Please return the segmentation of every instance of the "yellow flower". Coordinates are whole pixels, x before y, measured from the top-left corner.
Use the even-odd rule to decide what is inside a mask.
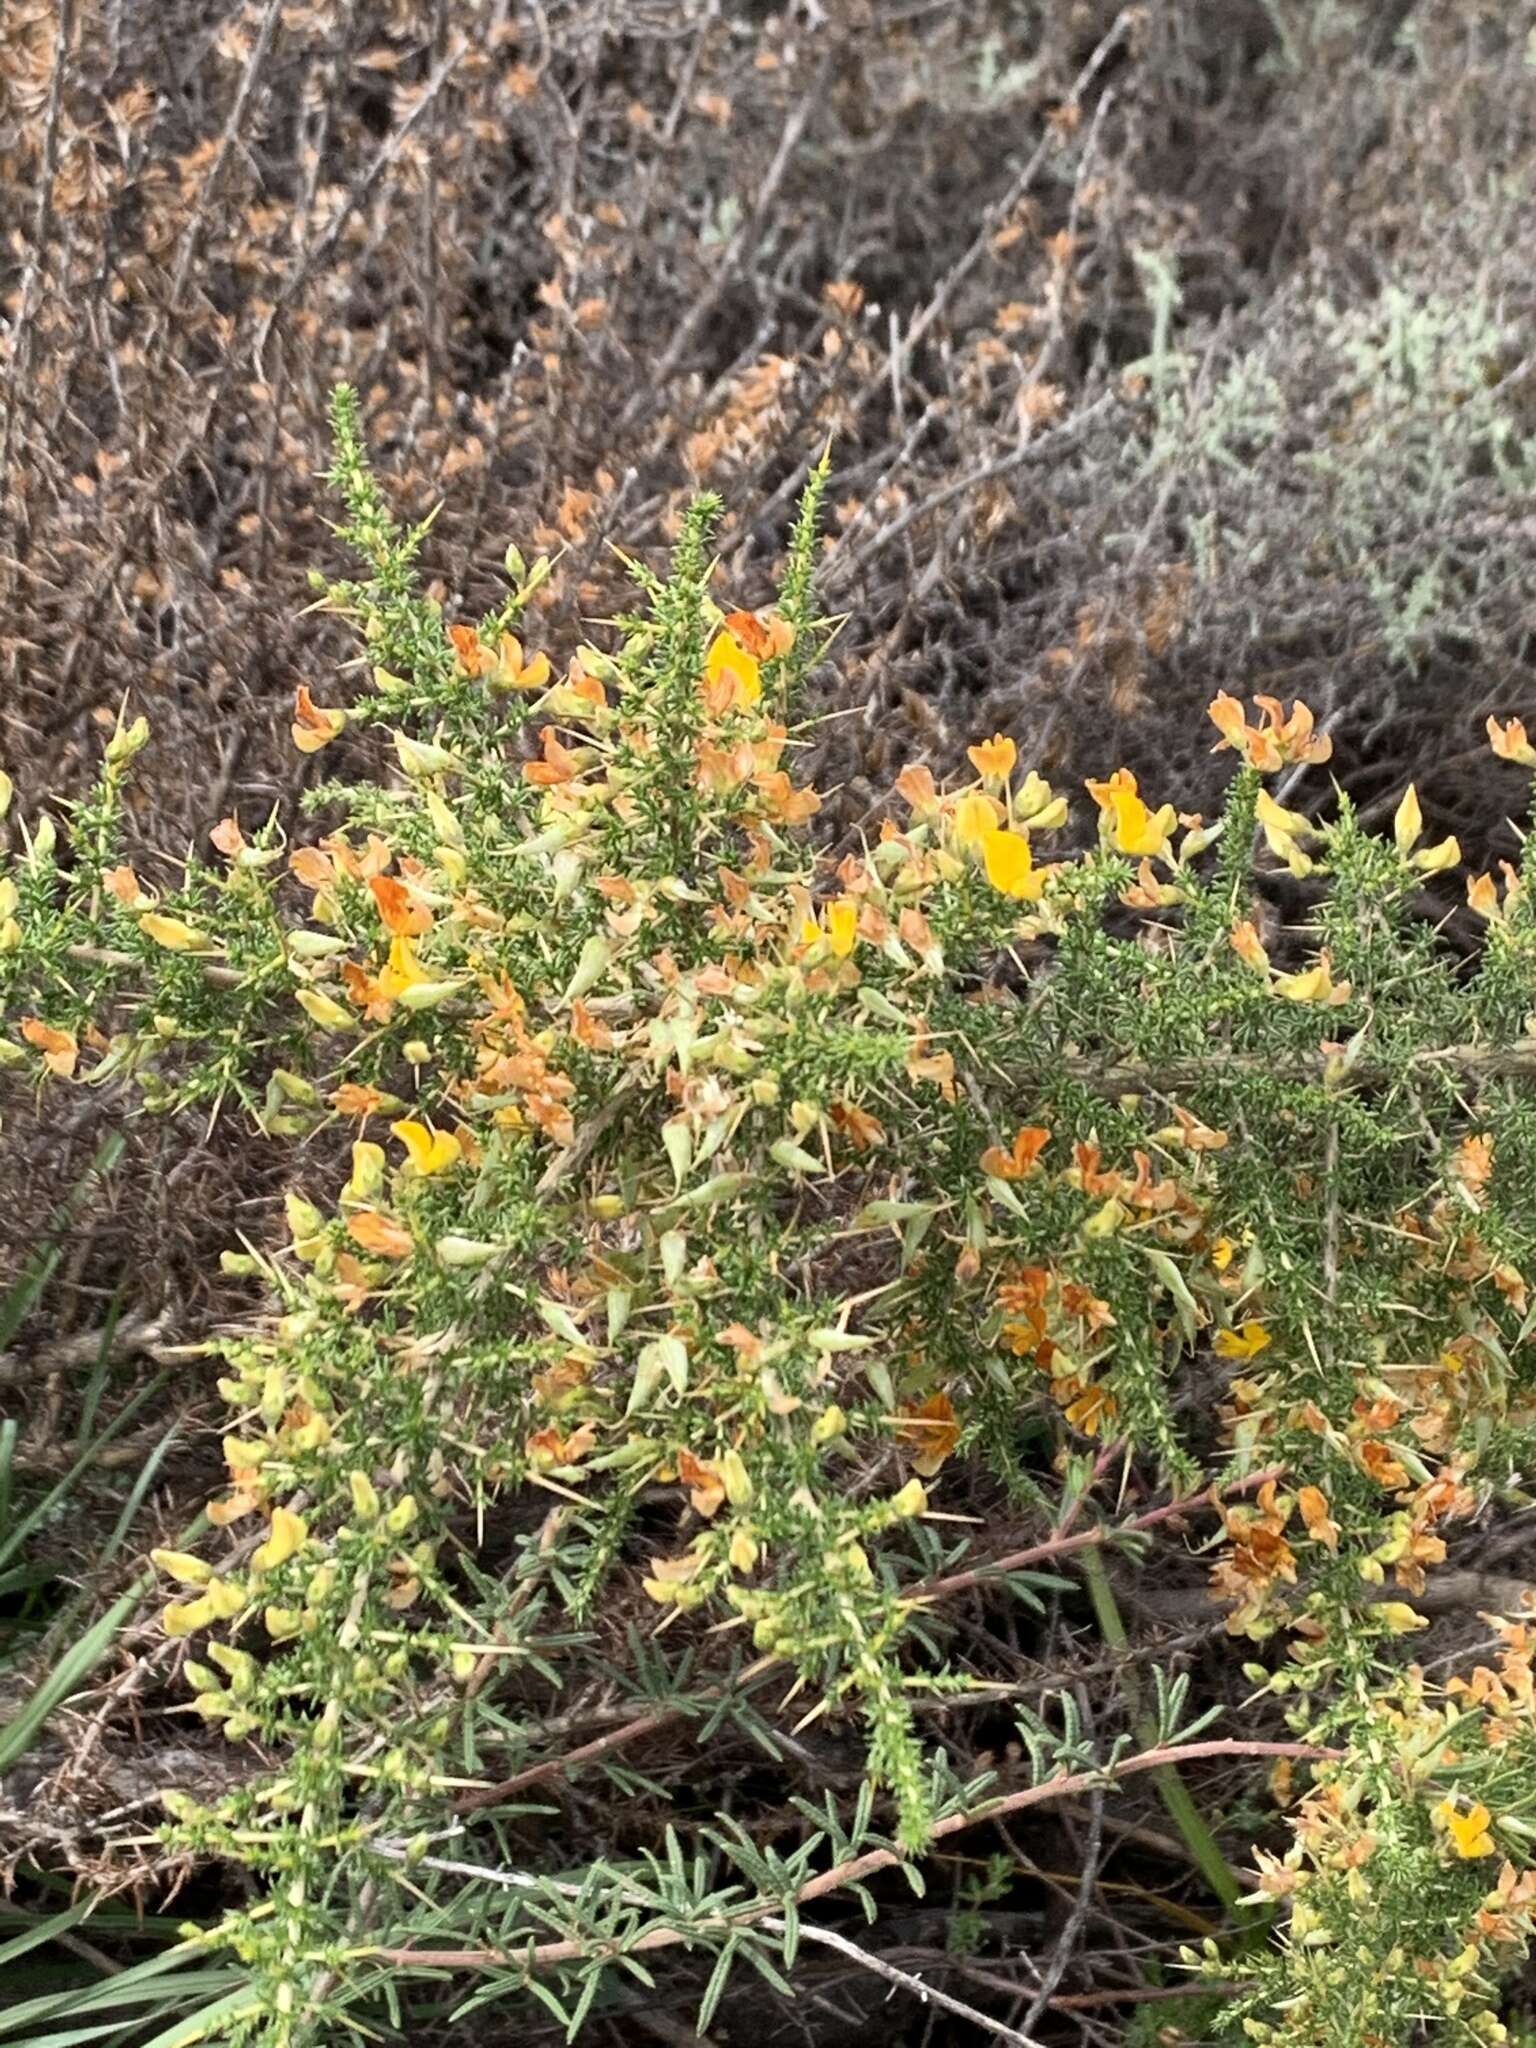
[[[410,936],[401,934],[392,941],[387,963],[378,976],[378,987],[381,994],[390,999],[398,997],[412,987],[426,983],[429,978],[415,954]]]
[[[295,999],[310,1017],[323,1029],[335,1031],[351,1031],[356,1028],[355,1020],[334,998],[320,990],[305,988],[295,991]]]
[[[1016,765],[1017,751],[1015,743],[1011,738],[995,733],[991,740],[973,745],[967,749],[969,759],[981,777],[990,782],[1005,783]]]
[[[983,842],[983,853],[988,880],[1000,893],[1017,898],[1037,899],[1041,893],[1042,879],[1034,873],[1030,844],[1026,836],[1007,829],[997,829],[988,834]]]
[[[998,808],[994,799],[974,789],[961,796],[955,807],[952,822],[952,842],[959,851],[981,850],[988,836],[999,828]]]
[[[550,678],[551,666],[548,656],[543,651],[526,659],[520,640],[510,633],[503,633],[499,643],[498,660],[490,670],[488,679],[491,690],[529,692],[543,688]]]
[[[462,1148],[458,1139],[451,1133],[439,1131],[428,1125],[413,1119],[404,1119],[391,1123],[390,1130],[406,1148],[411,1165],[417,1173],[425,1177],[441,1172],[454,1165],[461,1156]]]
[[[1130,855],[1156,857],[1165,853],[1170,835],[1177,821],[1177,815],[1172,804],[1165,804],[1154,814],[1135,791],[1122,789],[1113,793],[1112,804],[1114,819],[1113,840],[1117,850]]]
[[[1446,1798],[1434,1810],[1436,1817],[1442,1821],[1450,1834],[1458,1857],[1469,1860],[1481,1858],[1496,1853],[1496,1845],[1489,1830],[1492,1817],[1486,1806],[1476,1801],[1466,1813],[1461,1813],[1452,1800]]]
[[[170,1549],[158,1549],[151,1550],[151,1560],[157,1567],[182,1584],[205,1586],[214,1576],[213,1567],[204,1560],[192,1554]]]
[[[1260,1321],[1248,1320],[1235,1329],[1222,1329],[1217,1332],[1213,1342],[1213,1348],[1218,1356],[1248,1360],[1267,1347],[1272,1341],[1271,1335]]]
[[[1351,993],[1351,984],[1347,980],[1334,984],[1328,952],[1324,949],[1313,967],[1297,973],[1277,976],[1273,984],[1274,991],[1288,1000],[1309,1003],[1315,1002],[1336,1006],[1348,1001]]]
[[[852,898],[844,897],[829,905],[826,912],[827,938],[832,951],[838,958],[846,958],[852,953],[857,942],[857,928],[859,916],[859,906]]]
[[[294,1556],[306,1540],[307,1530],[302,1518],[284,1506],[274,1506],[268,1538],[253,1552],[252,1565],[258,1571],[273,1570]]]
[[[343,1199],[367,1203],[374,1199],[382,1189],[385,1175],[386,1157],[383,1147],[373,1141],[357,1140],[351,1147],[352,1170],[348,1181],[342,1191]]]
[[[207,937],[179,919],[158,913],[143,914],[138,920],[140,928],[147,936],[166,949],[179,952],[206,947],[209,943]]]
[[[1422,813],[1415,786],[1410,784],[1395,813],[1393,824],[1395,843],[1400,854],[1406,856],[1421,835],[1423,827]]]
[[[750,710],[760,701],[762,686],[759,663],[729,631],[721,630],[712,642],[706,658],[705,679],[712,695],[723,695],[726,681],[732,685],[731,696],[727,701],[738,710]]]
[[[1260,790],[1257,801],[1256,815],[1271,852],[1284,861],[1294,875],[1301,877],[1311,872],[1313,864],[1299,843],[1302,839],[1317,836],[1316,829],[1306,817],[1283,807],[1272,798],[1267,790]]]

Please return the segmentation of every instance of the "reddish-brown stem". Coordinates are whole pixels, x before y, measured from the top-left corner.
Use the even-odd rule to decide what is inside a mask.
[[[966,1589],[988,1579],[1104,1543],[1123,1535],[1140,1533],[1206,1505],[1213,1505],[1222,1495],[1247,1492],[1280,1475],[1284,1468],[1275,1465],[1228,1484],[1216,1484],[1192,1496],[1176,1500],[1110,1529],[1102,1526],[1073,1535],[1064,1532],[1070,1527],[1070,1518],[1057,1533],[1034,1546],[918,1586],[908,1598],[923,1603]],[[497,1784],[468,1791],[456,1803],[462,1813],[504,1802],[518,1792],[625,1747],[675,1722],[683,1709],[668,1706],[638,1716],[583,1745],[528,1767]],[[740,1689],[787,1660],[779,1656],[764,1656],[749,1664],[731,1683]]]
[[[1251,1741],[1230,1738],[1154,1747],[1111,1767],[1056,1777],[996,1800],[971,1812],[949,1815],[934,1825],[933,1841],[1038,1805],[1149,1771],[1213,1758],[1266,1757],[1310,1761],[1337,1760],[1342,1751],[1303,1743]],[[484,1948],[449,1949],[373,1948],[367,1954],[392,1965],[467,1969],[487,1967],[518,1968],[527,1973],[604,1953],[640,1954],[675,1945],[708,1931],[726,1933],[783,1910],[783,1900],[760,1901],[747,1910],[686,1929],[658,1926],[628,1942],[590,1943],[574,1939],[530,1945],[519,1951]],[[879,1849],[837,1865],[800,1888],[795,1900],[801,1906],[903,1861],[898,1850]]]

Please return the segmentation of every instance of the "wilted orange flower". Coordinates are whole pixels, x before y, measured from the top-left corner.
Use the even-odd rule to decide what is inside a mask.
[[[1233,923],[1229,935],[1229,942],[1233,950],[1245,964],[1261,972],[1268,973],[1270,964],[1269,956],[1260,939],[1256,928],[1251,920],[1245,919]]]
[[[786,771],[779,769],[759,773],[753,777],[754,786],[762,795],[764,812],[773,820],[787,824],[797,824],[806,821],[821,808],[821,798],[813,788],[795,786]]]
[[[1309,1535],[1322,1544],[1332,1553],[1337,1554],[1340,1532],[1338,1524],[1331,1518],[1326,1497],[1316,1485],[1304,1485],[1298,1489],[1297,1503]]]
[[[305,887],[318,891],[333,887],[338,879],[336,867],[327,854],[314,847],[299,847],[289,857],[289,869]]]
[[[131,865],[122,864],[104,871],[102,878],[105,887],[115,900],[131,908],[143,907],[152,901]]]
[[[366,1084],[347,1082],[339,1085],[330,1098],[332,1105],[340,1114],[365,1118],[378,1112],[388,1099],[379,1091]]]
[[[364,1250],[389,1259],[401,1259],[409,1256],[413,1248],[412,1236],[403,1226],[374,1210],[365,1209],[354,1212],[347,1219],[347,1232]]]
[[[342,731],[347,721],[345,710],[314,705],[308,686],[300,685],[296,691],[294,720],[291,729],[293,741],[300,751],[307,753],[319,751]]]
[[[1477,1206],[1481,1206],[1480,1196],[1492,1173],[1494,1140],[1492,1132],[1470,1133],[1461,1140],[1452,1158],[1451,1173],[1473,1199]]]
[[[938,811],[939,796],[931,770],[927,765],[912,763],[903,768],[895,783],[896,790],[920,819]]]
[[[828,1113],[833,1124],[857,1150],[869,1149],[883,1141],[886,1135],[884,1126],[877,1118],[857,1105],[846,1101],[834,1101],[829,1106]]]
[[[236,816],[230,815],[221,820],[210,832],[210,840],[216,849],[230,858],[234,858],[245,849],[246,843]]]
[[[920,1404],[903,1404],[899,1412],[902,1419],[897,1430],[897,1440],[908,1449],[913,1470],[925,1478],[935,1475],[955,1449],[962,1431],[948,1393],[941,1389]]]
[[[75,1071],[79,1053],[78,1041],[72,1032],[50,1026],[34,1016],[24,1016],[21,1021],[22,1036],[42,1053],[45,1067],[61,1078],[71,1078]]]
[[[392,876],[380,874],[369,878],[368,886],[378,908],[382,922],[391,933],[417,935],[429,929],[433,921],[431,912],[402,881]]]
[[[725,615],[724,626],[751,656],[760,663],[781,658],[792,649],[795,637],[793,626],[777,612],[757,613],[745,610],[736,610]]]
[[[711,1461],[697,1458],[691,1451],[684,1449],[678,1454],[677,1465],[679,1479],[690,1489],[690,1503],[696,1512],[707,1519],[713,1517],[726,1499],[724,1481],[718,1466]]]
[[[578,765],[573,755],[560,741],[554,727],[547,724],[541,731],[543,759],[524,764],[523,777],[530,783],[538,786],[553,787],[573,780],[578,772]]]
[[[1486,732],[1493,750],[1499,757],[1527,767],[1536,767],[1536,749],[1529,740],[1522,720],[1512,719],[1501,725],[1491,714],[1486,721]]]
[[[1360,1444],[1359,1453],[1362,1464],[1371,1477],[1385,1489],[1393,1491],[1401,1490],[1409,1485],[1409,1474],[1388,1445],[1379,1439],[1370,1438]]]
[[[448,636],[454,648],[460,666],[469,676],[478,677],[491,667],[493,659],[490,651],[480,639],[475,627],[461,622],[448,626]]]
[[[982,1154],[980,1164],[982,1172],[990,1176],[1007,1180],[1022,1178],[1032,1170],[1051,1135],[1049,1128],[1037,1126],[1024,1126],[1016,1132],[1009,1151],[997,1146],[988,1147]]]

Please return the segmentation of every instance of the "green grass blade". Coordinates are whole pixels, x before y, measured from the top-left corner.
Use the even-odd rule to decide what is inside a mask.
[[[9,1722],[0,1727],[0,1772],[7,1770],[32,1746],[51,1714],[83,1684],[108,1651],[118,1631],[153,1586],[153,1575],[145,1574],[106,1611],[78,1642],[71,1646],[47,1680],[40,1686],[22,1710]]]

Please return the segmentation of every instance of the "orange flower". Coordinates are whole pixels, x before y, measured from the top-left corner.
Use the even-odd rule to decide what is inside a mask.
[[[1248,763],[1266,774],[1289,762],[1323,763],[1332,756],[1332,741],[1328,736],[1314,736],[1314,714],[1299,700],[1294,700],[1288,719],[1278,698],[1261,695],[1255,696],[1266,723],[1259,727],[1248,725],[1240,701],[1221,691],[1208,707],[1208,714],[1222,736],[1213,752],[1229,747],[1244,755]]]
[[[1048,1127],[1024,1126],[1015,1133],[1010,1152],[994,1145],[983,1152],[980,1163],[983,1174],[1006,1180],[1022,1178],[1032,1170],[1051,1135]]]
[[[1011,738],[995,733],[990,740],[970,746],[967,750],[969,760],[983,779],[990,782],[1006,783],[1018,761],[1016,743]]]
[[[1493,750],[1499,757],[1527,767],[1536,767],[1536,749],[1529,741],[1523,721],[1512,719],[1502,726],[1490,715],[1486,722],[1486,732]]]
[[[477,630],[472,626],[460,623],[449,626],[447,630],[461,668],[471,677],[478,677],[492,666],[493,657],[479,637]]]
[[[553,787],[573,780],[578,772],[578,765],[574,757],[560,741],[553,726],[545,725],[540,734],[544,759],[524,764],[523,777],[530,783],[538,786]]]
[[[678,1477],[690,1490],[690,1502],[695,1511],[706,1519],[713,1517],[725,1500],[726,1494],[723,1477],[718,1466],[711,1461],[697,1458],[691,1451],[685,1449],[679,1453],[677,1461]]]
[[[294,743],[304,753],[317,752],[335,738],[343,729],[348,717],[344,709],[315,706],[307,686],[299,685],[295,699],[295,715],[291,730]]]
[[[340,1085],[330,1097],[332,1105],[340,1114],[365,1118],[378,1112],[389,1098],[370,1086],[354,1082],[347,1082]]]
[[[50,1026],[34,1016],[25,1016],[21,1021],[22,1036],[42,1053],[44,1062],[49,1071],[62,1078],[73,1078],[80,1049],[74,1033]]]
[[[1112,1420],[1117,1412],[1117,1404],[1112,1394],[1099,1383],[1093,1383],[1082,1390],[1067,1405],[1064,1412],[1067,1422],[1089,1437],[1096,1437],[1105,1423]]]
[[[1315,1485],[1304,1485],[1298,1489],[1297,1503],[1309,1535],[1322,1544],[1332,1553],[1337,1554],[1340,1531],[1337,1523],[1331,1518],[1326,1497]]]
[[[723,622],[725,630],[730,633],[754,660],[761,663],[777,659],[788,653],[793,646],[795,635],[792,625],[775,611],[762,615],[746,610],[735,610],[726,615]]]
[[[904,1404],[899,1412],[902,1419],[897,1430],[897,1441],[912,1449],[910,1461],[916,1473],[926,1478],[935,1475],[955,1449],[962,1432],[949,1395],[941,1389],[920,1404]]]
[[[232,858],[238,856],[245,848],[246,844],[237,817],[230,815],[221,820],[210,832],[210,840],[217,850]]]
[[[380,874],[370,877],[368,885],[378,908],[382,922],[392,934],[417,935],[429,929],[433,921],[431,911],[415,897],[405,883],[392,876]]]

